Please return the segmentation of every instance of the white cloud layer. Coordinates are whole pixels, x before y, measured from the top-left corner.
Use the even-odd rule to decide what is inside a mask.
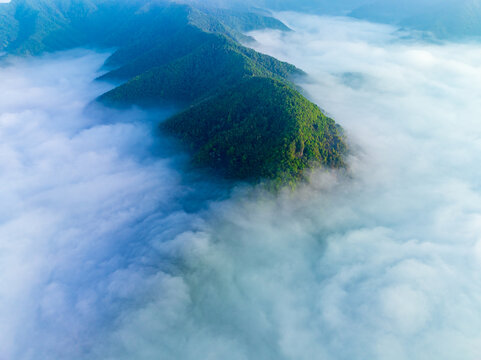
[[[108,88],[104,85],[91,83],[106,56],[74,51],[60,56],[50,56],[36,60],[10,60],[0,68],[0,110],[0,269],[0,359],[73,359],[85,355],[105,332],[107,324],[125,307],[122,300],[131,298],[134,291],[136,299],[153,290],[144,287],[137,289],[143,271],[153,271],[162,264],[150,263],[155,255],[144,258],[150,235],[152,221],[168,223],[183,220],[187,223],[186,216],[175,214],[175,205],[169,204],[181,190],[176,172],[169,168],[171,162],[161,157],[154,159],[151,154],[158,152],[155,127],[143,113],[133,111],[123,114],[107,114],[111,119],[97,117],[84,111],[85,105]],[[123,275],[130,268],[139,268],[128,275],[129,282],[121,283]],[[161,211],[172,208],[166,219]],[[175,226],[166,226],[172,233]]]
[[[273,360],[415,359],[478,360],[481,356],[481,139],[480,115],[481,49],[477,44],[425,44],[399,38],[393,28],[348,20],[285,13],[278,16],[297,32],[284,34],[274,31],[254,33],[258,49],[298,65],[312,76],[302,85],[311,97],[343,125],[352,143],[350,175],[320,172],[313,174],[312,183],[293,194],[272,195],[239,189],[229,200],[208,202],[188,194],[202,194],[206,199],[218,197],[208,185],[181,183],[172,161],[156,154],[161,146],[144,114],[135,112],[125,115],[122,121],[105,123],[82,112],[82,107],[104,89],[90,82],[103,57],[98,54],[18,63],[0,70],[2,95],[0,102],[0,196],[2,201],[0,235],[0,359],[154,359]]]

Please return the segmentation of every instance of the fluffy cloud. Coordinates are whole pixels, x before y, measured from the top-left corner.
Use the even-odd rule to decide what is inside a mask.
[[[309,79],[299,79],[307,94],[345,127],[352,149],[349,172],[313,172],[311,182],[294,193],[267,194],[260,189],[237,188],[227,197],[221,185],[207,182],[191,172],[180,175],[182,161],[167,151],[173,145],[155,136],[153,116],[133,110],[125,114],[83,111],[84,106],[105,89],[90,82],[104,57],[90,54],[22,62],[0,69],[4,96],[0,101],[1,172],[0,259],[2,287],[0,291],[0,357],[20,359],[296,359],[478,359],[481,355],[481,194],[479,169],[481,140],[479,91],[481,51],[476,44],[423,44],[392,28],[338,18],[322,18],[283,12],[279,17],[297,31],[283,34],[275,31],[253,33],[258,49],[293,63],[310,73]]]
[[[0,107],[0,181],[1,185],[0,236],[1,287],[0,292],[0,359],[45,359],[74,358],[85,354],[119,311],[134,294],[136,299],[156,290],[141,285],[143,273],[162,266],[154,262],[150,241],[151,222],[169,224],[164,227],[174,233],[176,221],[183,221],[183,232],[189,219],[175,199],[183,191],[177,174],[170,166],[172,161],[163,156],[155,135],[156,123],[147,115],[135,110],[125,113],[85,110],[85,105],[106,90],[106,85],[91,83],[106,56],[78,51],[32,60],[8,59],[0,71],[2,77]],[[168,215],[162,213],[170,208]]]

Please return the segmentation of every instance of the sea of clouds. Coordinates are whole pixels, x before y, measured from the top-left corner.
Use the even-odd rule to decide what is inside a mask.
[[[477,44],[424,44],[391,27],[343,19],[283,13],[277,14],[294,32],[263,31],[250,34],[257,40],[256,49],[293,63],[310,74],[299,82],[308,95],[343,126],[351,144],[348,174],[316,170],[309,185],[275,195],[243,186],[232,190],[186,170],[184,155],[176,155],[175,146],[156,131],[156,123],[168,113],[147,114],[137,110],[122,113],[84,108],[109,85],[92,82],[106,55],[79,51],[33,60],[14,60],[0,68],[0,202],[0,359],[225,360],[479,359],[481,355],[481,86],[481,46]]]
[[[201,201],[171,165],[183,163],[181,156],[173,156],[170,142],[160,139],[157,128],[158,121],[168,115],[168,111],[147,114],[134,110],[121,113],[93,107],[90,102],[108,89],[109,85],[92,82],[107,55],[84,51],[73,51],[36,59],[6,59],[0,68],[0,110],[0,275],[0,359],[73,359],[91,356],[92,349],[111,333],[113,324],[125,309],[140,307],[145,298],[162,298],[156,279],[160,280],[161,267],[168,267],[168,255],[156,250],[154,244],[189,228],[191,201],[184,207],[180,199],[186,196],[194,197],[201,208]]]

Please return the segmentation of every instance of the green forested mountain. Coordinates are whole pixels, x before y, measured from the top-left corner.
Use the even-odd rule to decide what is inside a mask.
[[[115,80],[121,84],[99,98],[102,103],[122,107],[134,104],[144,106],[180,105],[187,110],[167,121],[161,128],[183,140],[193,152],[196,164],[221,170],[229,178],[254,180],[273,179],[279,184],[302,179],[304,170],[312,165],[335,167],[344,166],[343,157],[346,147],[340,128],[333,121],[322,114],[321,110],[302,95],[291,82],[294,76],[304,75],[302,71],[291,65],[243,46],[239,41],[248,39],[242,32],[267,27],[285,31],[290,30],[279,21],[263,14],[186,5],[159,0],[136,0],[126,1],[104,0],[14,0],[9,4],[0,5],[2,50],[10,54],[32,55],[80,46],[116,49],[104,66],[109,70],[100,80]]]
[[[97,29],[97,21],[90,22],[86,20],[97,14],[97,6],[89,0],[59,0],[54,2],[45,0],[13,0],[10,4],[0,4],[0,16],[2,23],[0,30],[0,39],[2,39],[2,50],[12,54],[38,54],[42,52],[59,50],[89,43]],[[109,26],[103,31],[109,31]]]
[[[9,3],[0,3],[0,51],[6,51],[12,54],[37,54],[47,51],[53,51],[80,46],[118,47],[122,56],[118,55],[116,65],[130,59],[141,51],[145,51],[185,26],[192,25],[206,32],[222,33],[233,38],[242,38],[242,31],[268,27],[286,29],[285,25],[273,18],[253,13],[234,12],[196,8],[186,5],[180,5],[164,0],[131,0],[127,1],[109,0],[13,0]],[[129,47],[131,52],[126,51]]]
[[[286,79],[293,74],[303,74],[300,70],[289,64],[281,62],[271,57],[256,52],[241,45],[221,34],[209,34],[200,41],[196,43],[192,52],[165,64],[165,58],[172,58],[172,53],[165,57],[158,57],[162,66],[155,66],[135,77],[126,83],[107,93],[99,99],[103,102],[113,105],[137,104],[142,105],[155,105],[162,101],[174,102],[191,103],[224,91],[238,84],[245,78],[256,76],[281,79]],[[121,74],[135,75],[137,71],[157,64],[152,61],[158,58],[150,55],[150,51],[148,56],[144,56],[112,73],[116,75]],[[185,53],[184,47],[180,46],[177,53]]]
[[[257,179],[264,178],[273,179],[279,183],[291,182],[301,178],[304,169],[316,163],[332,167],[344,166],[343,155],[346,149],[340,127],[331,119],[325,116],[319,108],[286,83],[266,77],[252,77],[216,97],[200,103],[173,117],[162,124],[162,128],[182,139],[194,153],[195,162],[201,165],[206,165],[220,170],[229,177],[239,179]]]

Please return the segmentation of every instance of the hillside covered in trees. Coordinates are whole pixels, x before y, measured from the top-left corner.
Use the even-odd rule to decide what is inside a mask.
[[[325,116],[317,106],[309,101],[285,82],[265,77],[252,77],[215,98],[204,101],[161,124],[163,129],[181,138],[195,154],[194,161],[199,164],[205,165],[221,170],[228,178],[241,179],[273,179],[278,183],[292,183],[301,178],[304,170],[313,164],[320,164],[331,167],[344,166],[343,155],[346,150],[341,128],[331,119]]]
[[[287,30],[286,26],[274,18],[257,13],[248,13],[236,11],[220,10],[176,4],[166,0],[132,0],[124,1],[102,0],[13,0],[9,3],[0,3],[0,52],[18,55],[34,55],[77,47],[102,48],[117,48],[116,54],[107,62],[112,66],[120,66],[169,39],[175,37],[176,32],[188,25],[210,32],[221,33],[235,39],[246,39],[242,32],[269,27],[274,29]],[[184,46],[181,41],[175,45]]]
[[[102,102],[114,105],[126,105],[130,104],[145,105],[157,105],[162,102],[179,102],[188,104],[222,92],[231,87],[240,83],[243,79],[256,76],[287,80],[290,76],[303,74],[300,70],[289,64],[278,61],[271,57],[260,54],[239,44],[222,34],[207,34],[204,38],[197,42],[191,52],[184,55],[185,51],[179,51],[183,54],[173,59],[170,53],[168,57],[171,61],[166,63],[166,59],[162,57],[154,63],[153,58],[150,54],[142,57],[129,64],[102,77],[104,79],[133,75],[139,71],[147,69],[124,84],[109,92],[100,98]],[[144,59],[149,59],[152,67],[144,66]]]

